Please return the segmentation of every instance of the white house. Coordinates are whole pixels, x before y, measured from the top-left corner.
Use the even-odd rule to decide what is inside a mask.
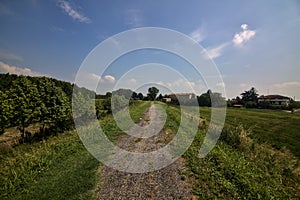
[[[178,94],[173,93],[168,96],[173,100],[171,101],[174,101],[178,99],[179,101],[184,100],[182,101],[187,100],[188,100],[196,98],[196,95],[192,93],[176,93]]]
[[[288,106],[291,100],[291,98],[285,96],[277,95],[267,95],[265,96],[263,95],[258,98],[258,103],[267,102],[268,102],[272,105],[283,105]]]

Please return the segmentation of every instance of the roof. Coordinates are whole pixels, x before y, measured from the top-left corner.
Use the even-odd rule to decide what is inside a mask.
[[[279,95],[267,95],[265,96],[263,95],[258,98],[259,99],[292,99],[290,98],[285,96]]]
[[[178,94],[173,93],[168,96],[184,96],[195,95],[192,93],[176,93]]]
[[[236,107],[243,107],[243,105],[241,104],[234,104],[231,106]]]

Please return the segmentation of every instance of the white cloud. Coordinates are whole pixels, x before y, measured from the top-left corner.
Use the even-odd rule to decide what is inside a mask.
[[[91,20],[87,17],[80,13],[74,8],[72,7],[70,3],[64,0],[60,0],[62,1],[59,1],[59,7],[65,12],[72,18],[75,20],[78,20],[80,22],[87,23],[91,23]]]
[[[114,83],[115,81],[115,77],[114,77],[110,75],[106,75],[105,77],[104,75],[104,79],[111,83]]]
[[[14,60],[18,61],[22,61],[23,59],[22,57],[11,53],[0,49],[0,59]]]
[[[159,81],[157,84],[161,85],[168,89],[170,91],[177,93],[181,93],[192,92],[197,94],[201,94],[206,88],[204,84],[200,81],[195,82],[193,81],[188,81],[183,79],[180,79],[169,82]],[[168,93],[167,89],[166,92],[164,89],[163,93]]]
[[[273,85],[274,87],[282,89],[282,88],[295,87],[300,87],[300,82],[293,81],[295,82],[289,82],[277,83]]]
[[[204,35],[203,30],[201,27],[195,30],[191,33],[188,35],[197,42],[199,43],[204,40]]]
[[[3,62],[0,61],[0,72],[3,73],[7,73],[20,75],[35,76],[44,76],[44,75],[38,72],[32,71],[31,69],[27,68],[21,68],[14,66],[12,66]]]
[[[246,88],[251,86],[250,85],[245,83],[242,83],[238,85],[242,88]]]
[[[227,46],[228,46],[229,43],[224,43],[216,47],[210,48],[209,46],[204,53],[203,51],[204,55],[204,58],[207,59],[213,59],[221,56],[222,54],[222,50]]]
[[[136,84],[137,82],[137,80],[133,78],[132,77],[129,81],[129,83]]]
[[[246,24],[242,24],[241,27],[242,31],[238,33],[235,34],[233,40],[232,40],[235,45],[237,46],[241,46],[255,36],[256,32],[255,30],[250,30],[248,29],[248,25]]]
[[[218,87],[225,88],[225,83],[224,82],[220,82],[215,85]]]
[[[141,27],[143,25],[143,21],[141,11],[137,9],[130,9],[126,11],[125,16],[126,14],[125,19],[125,23],[131,27],[135,28],[137,27]]]
[[[88,78],[92,79],[98,82],[99,81],[101,80],[101,76],[98,75],[93,73],[89,73],[87,77]]]

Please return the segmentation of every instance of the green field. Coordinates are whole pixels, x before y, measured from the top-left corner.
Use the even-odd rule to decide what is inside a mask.
[[[300,115],[279,110],[255,109],[245,109],[227,108],[226,120],[225,124],[236,127],[241,124],[245,129],[250,129],[251,137],[256,139],[260,143],[266,143],[271,144],[274,148],[279,149],[285,147],[291,151],[295,155],[300,159]],[[200,115],[208,120],[210,117],[210,108],[206,107],[200,107]]]
[[[273,114],[276,120],[282,119],[287,123],[292,124],[297,127],[296,121],[300,116],[292,116],[292,120],[286,116],[291,116],[290,113],[262,110],[240,110],[228,109],[228,113],[226,123],[220,139],[215,147],[204,159],[198,158],[199,150],[207,130],[208,123],[205,123],[206,126],[201,125],[195,138],[193,143],[183,157],[185,158],[187,170],[182,172],[182,179],[187,179],[192,184],[193,190],[193,194],[199,197],[199,199],[214,199],[218,198],[223,199],[296,199],[300,197],[300,178],[299,159],[283,149],[284,150],[278,150],[267,144],[260,144],[248,137],[252,133],[244,129],[242,125],[234,126],[243,122],[247,128],[255,124],[259,130],[259,125],[263,125],[264,117],[269,116],[269,123],[276,123],[271,121]],[[165,128],[177,129],[180,118],[179,119],[180,111],[178,106],[169,105],[165,105],[168,114],[168,118],[166,123]],[[203,118],[209,117],[209,108],[201,108]],[[276,135],[271,132],[270,134],[275,139]],[[293,132],[289,132],[285,135],[291,135]],[[280,129],[283,130],[296,130],[292,129]],[[264,134],[264,131],[258,133]],[[263,138],[268,140],[268,137]]]

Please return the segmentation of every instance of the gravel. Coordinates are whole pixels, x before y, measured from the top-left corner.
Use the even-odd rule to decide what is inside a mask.
[[[190,193],[191,187],[186,178],[180,175],[185,169],[184,166],[184,160],[181,157],[166,167],[159,170],[143,173],[130,173],[116,170],[105,165],[100,172],[100,182],[95,191],[98,198],[106,200],[111,199],[188,199],[192,199]],[[119,138],[117,144],[119,147],[133,152],[150,152],[164,147],[168,142],[170,136],[166,133],[162,131],[155,135],[151,134],[147,136],[147,133],[157,131],[157,127],[163,127],[163,118],[165,113],[163,113],[159,106],[152,104],[150,108],[145,112],[139,124],[141,126],[145,128],[136,134],[136,128],[132,129],[133,133],[128,132],[128,135],[124,135]],[[133,137],[135,134],[140,137]],[[151,126],[151,124],[155,124],[155,126]]]

